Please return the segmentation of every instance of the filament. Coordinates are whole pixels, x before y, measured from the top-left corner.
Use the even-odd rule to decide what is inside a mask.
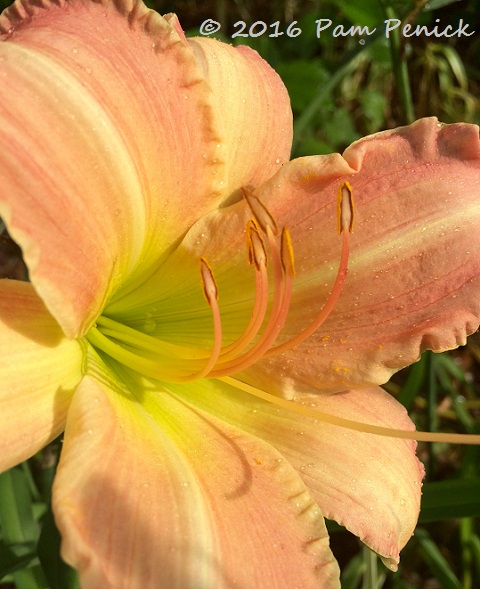
[[[255,268],[255,294],[248,324],[241,335],[228,345],[223,346],[223,333],[218,290],[213,271],[205,257],[200,257],[200,273],[204,294],[211,311],[213,330],[212,344],[210,348],[179,346],[159,339],[104,316],[99,317],[96,324],[88,332],[86,338],[94,347],[135,371],[148,377],[166,382],[182,383],[207,378],[216,378],[227,384],[284,409],[340,427],[376,435],[430,442],[441,442],[467,444],[480,444],[480,435],[420,432],[403,430],[362,423],[324,413],[297,401],[283,399],[241,381],[231,375],[242,371],[262,359],[285,352],[301,344],[315,333],[330,315],[338,302],[347,279],[350,247],[349,238],[354,222],[354,206],[352,188],[348,182],[342,182],[337,193],[337,226],[341,239],[341,252],[336,276],[326,302],[310,323],[290,339],[274,345],[285,325],[290,307],[295,274],[294,251],[288,227],[283,227],[280,233],[274,217],[257,197],[243,188],[243,194],[253,216],[247,223],[246,234],[248,263]],[[270,310],[268,310],[270,299],[269,289],[273,290]],[[271,286],[267,265],[270,269]]]
[[[200,257],[200,273],[205,297],[211,309],[213,324],[213,341],[210,349],[178,346],[160,340],[103,316],[99,318],[90,338],[100,349],[127,365],[157,379],[159,374],[164,375],[162,379],[180,382],[205,378],[217,378],[240,372],[265,357],[283,352],[303,342],[314,333],[330,314],[338,300],[347,276],[349,249],[348,235],[353,222],[353,203],[350,186],[345,182],[339,189],[337,219],[343,236],[339,267],[332,291],[324,306],[308,326],[291,339],[273,347],[286,322],[290,308],[295,271],[293,246],[288,228],[283,227],[280,236],[277,224],[273,216],[257,197],[244,189],[243,193],[253,216],[247,223],[246,230],[248,262],[255,268],[255,297],[249,321],[243,333],[232,343],[222,347],[222,326],[218,290],[213,273],[205,257]],[[270,309],[267,315],[269,300],[269,273],[266,268],[270,261],[273,286],[273,295]]]

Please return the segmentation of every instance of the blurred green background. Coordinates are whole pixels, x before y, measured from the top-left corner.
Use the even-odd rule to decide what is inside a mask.
[[[162,13],[177,12],[188,35],[198,35],[201,23],[210,18],[221,24],[220,32],[211,36],[236,44],[247,44],[254,48],[278,71],[289,91],[295,118],[295,140],[293,156],[308,155],[342,150],[353,141],[367,134],[408,123],[425,116],[436,116],[444,122],[462,121],[480,122],[479,100],[480,0],[467,1],[435,0],[430,2],[365,0],[350,2],[343,0],[289,0],[273,2],[247,0],[204,2],[184,0],[176,2],[146,2]],[[451,24],[450,34],[456,30],[461,20],[468,25],[467,33],[478,31],[470,36],[439,37],[422,34],[408,38],[400,33],[401,27],[392,32],[388,40],[385,34],[383,21],[396,18],[412,25],[426,25],[431,32],[436,24],[440,33]],[[360,34],[333,37],[335,26],[343,26],[343,32],[348,33],[352,26],[376,28],[374,35]],[[332,20],[332,26],[316,37],[317,19]],[[293,38],[286,35],[288,25],[294,21],[297,28],[302,32]],[[267,24],[267,30],[258,37],[231,37],[236,33],[257,35],[265,28],[258,21]],[[245,22],[246,26],[234,25],[239,21]],[[278,31],[286,34],[272,37]]]
[[[235,44],[248,44],[257,50],[280,74],[290,93],[295,123],[293,156],[341,151],[353,141],[364,135],[405,124],[423,116],[436,116],[443,122],[465,121],[480,123],[479,95],[480,85],[480,0],[385,1],[377,0],[285,0],[279,3],[262,0],[181,0],[174,2],[146,2],[161,13],[176,12],[188,36],[198,35],[203,22],[211,18],[222,26],[214,37]],[[331,523],[332,547],[342,567],[342,587],[346,589],[480,589],[480,448],[421,443],[418,451],[427,471],[420,524],[403,553],[399,572],[391,573],[353,536]],[[0,589],[70,589],[78,586],[75,575],[58,558],[59,541],[49,506],[50,487],[61,442],[57,441],[30,461],[0,476]],[[441,355],[425,354],[420,362],[396,375],[386,388],[406,406],[420,430],[480,433],[480,336],[474,334],[465,348]],[[423,34],[406,38],[398,27],[387,40],[383,26],[384,19],[396,19],[413,26],[424,25],[431,31],[436,24],[440,33],[449,24],[455,32],[462,22],[470,36],[456,35],[449,38]],[[24,278],[20,253],[0,224],[0,276]],[[346,33],[352,26],[376,28],[374,35],[333,35],[334,26]],[[330,19],[333,25],[316,38],[317,19]],[[236,31],[250,36],[232,38]],[[10,3],[0,0],[0,9]]]

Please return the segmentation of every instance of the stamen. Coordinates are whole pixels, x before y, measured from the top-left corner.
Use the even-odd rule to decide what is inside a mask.
[[[272,325],[275,324],[279,312],[282,305],[282,290],[281,286],[283,281],[283,266],[281,257],[281,253],[277,244],[275,238],[272,228],[267,224],[266,231],[269,244],[269,247],[272,253],[273,268],[274,276],[274,298],[271,313],[271,321]]]
[[[354,212],[353,191],[349,182],[345,181],[340,185],[337,198],[337,225],[339,234],[343,232],[347,227],[349,232],[353,231]]]
[[[267,261],[267,256],[264,244],[262,239],[258,232],[258,227],[255,221],[250,220],[247,226],[247,245],[250,265],[254,264],[256,269],[256,285],[254,306],[249,323],[243,334],[236,340],[221,350],[220,361],[224,362],[242,353],[246,347],[250,344],[258,333],[265,318],[268,305],[268,274],[266,269]]]
[[[210,357],[205,366],[198,372],[192,375],[188,380],[194,380],[201,379],[208,375],[217,362],[222,348],[222,330],[220,312],[218,304],[218,289],[211,269],[206,259],[203,256],[200,261],[201,273],[205,295],[212,311],[214,326],[214,342]]]
[[[218,365],[218,368],[212,371],[211,376],[214,377],[222,376],[240,371],[249,366],[261,358],[275,340],[283,327],[285,323],[291,299],[292,285],[292,276],[286,273],[284,281],[283,265],[280,251],[275,239],[271,226],[267,223],[266,228],[266,232],[272,256],[274,279],[274,297],[270,316],[264,331],[260,338],[252,348],[244,354],[227,362],[223,362]]]
[[[284,399],[271,394],[231,377],[226,376],[219,379],[223,382],[263,400],[267,401],[284,409],[340,427],[356,431],[382,436],[428,442],[438,442],[473,445],[480,444],[480,435],[472,434],[463,434],[411,431],[385,427],[358,422],[324,413],[312,408],[294,401]]]
[[[181,346],[164,341],[102,315],[96,319],[96,328],[103,334],[110,337],[144,351],[149,351],[162,357],[170,359],[175,358],[184,360],[185,356],[189,356],[193,358],[202,358],[206,357],[205,352],[196,348]]]
[[[402,430],[357,422],[318,411],[300,401],[291,401],[273,395],[228,375],[241,371],[263,358],[286,351],[302,343],[318,329],[331,313],[337,302],[347,277],[349,253],[349,233],[353,231],[354,211],[352,188],[346,180],[340,185],[337,200],[337,227],[343,239],[339,266],[332,290],[324,306],[312,322],[296,336],[274,348],[270,348],[285,324],[292,294],[292,283],[295,273],[293,248],[288,228],[282,229],[280,249],[277,243],[278,227],[272,215],[259,199],[245,189],[243,193],[254,217],[248,222],[246,234],[249,264],[255,266],[256,276],[255,299],[250,321],[244,333],[232,343],[222,349],[222,328],[218,297],[218,288],[212,271],[205,257],[200,258],[200,270],[204,293],[212,312],[214,339],[212,349],[192,348],[168,343],[104,316],[98,317],[96,325],[89,329],[86,338],[95,348],[142,375],[161,381],[179,383],[215,377],[229,385],[286,410],[340,427],[381,436],[429,442],[440,442],[466,444],[480,444],[480,435],[434,433]],[[247,352],[243,353],[258,335],[266,316],[269,298],[267,263],[267,251],[260,230],[266,235],[273,268],[273,302],[267,325],[258,340]]]
[[[200,261],[201,274],[205,295],[212,311],[214,326],[214,344],[207,361],[197,372],[191,374],[191,366],[199,362],[194,360],[186,360],[185,353],[181,359],[180,363],[170,362],[164,357],[162,362],[158,356],[154,359],[140,355],[127,348],[125,343],[132,343],[137,350],[142,350],[159,353],[152,344],[150,336],[141,333],[133,334],[134,330],[104,317],[99,318],[99,322],[108,325],[102,329],[111,333],[113,338],[123,340],[123,345],[117,344],[104,334],[96,327],[92,327],[87,334],[87,338],[92,345],[128,367],[144,375],[160,380],[174,382],[185,382],[205,378],[216,364],[222,347],[222,331],[220,313],[218,303],[218,290],[211,270],[206,259],[202,257]],[[177,369],[181,367],[190,368],[188,372]],[[176,370],[172,372],[171,365],[175,366]]]
[[[119,345],[101,333],[98,328],[92,326],[87,333],[86,337],[90,344],[97,349],[102,351],[112,358],[131,369],[143,375],[157,380],[161,380],[171,382],[184,382],[188,380],[189,374],[178,371],[173,372],[167,368],[165,364],[160,363],[157,358],[154,360],[140,355],[127,349],[125,345]]]
[[[259,232],[257,223],[251,219],[247,224],[246,233],[248,255],[250,265],[254,264],[258,270],[262,265],[267,266],[267,256],[264,244]]]
[[[281,241],[281,257],[283,268],[286,274],[290,274],[292,277],[295,275],[294,262],[294,255],[293,248],[289,231],[285,226],[282,230]]]
[[[218,300],[218,291],[215,280],[214,281],[213,273],[207,261],[204,257],[201,257],[200,263],[201,269],[201,274],[205,296],[209,305],[212,306],[213,300]]]
[[[278,235],[278,227],[272,215],[259,199],[246,189],[242,188],[243,194],[256,220],[264,232],[267,233],[267,227],[270,227],[274,236]]]
[[[269,357],[286,351],[302,343],[317,331],[325,321],[333,310],[337,303],[346,280],[348,271],[349,249],[349,232],[353,226],[353,219],[354,215],[353,206],[353,201],[350,184],[344,183],[340,188],[339,193],[340,197],[337,212],[338,227],[339,226],[343,235],[340,262],[335,281],[331,292],[325,304],[318,314],[310,324],[295,336],[279,345],[270,349],[265,353],[265,357]],[[344,190],[348,193],[345,198]]]

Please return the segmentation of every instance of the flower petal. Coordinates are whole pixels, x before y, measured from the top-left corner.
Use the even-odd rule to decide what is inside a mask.
[[[337,232],[336,201],[339,185],[347,179],[353,187],[355,206],[354,232],[350,236],[351,250],[347,282],[331,315],[315,334],[289,351],[261,361],[242,375],[242,379],[286,397],[321,390],[337,391],[384,382],[398,369],[417,360],[424,349],[440,351],[464,344],[466,335],[477,329],[480,312],[479,280],[480,266],[480,166],[478,128],[472,125],[438,125],[435,119],[424,119],[408,127],[367,137],[351,146],[344,154],[302,158],[289,163],[255,192],[279,224],[290,229],[295,259],[293,293],[287,321],[277,343],[290,339],[307,326],[319,312],[330,294],[338,267],[342,240]],[[212,212],[194,226],[158,275],[158,300],[167,305],[171,317],[176,317],[175,334],[196,330],[196,320],[205,335],[208,314],[195,267],[199,254],[207,258],[217,281],[225,340],[236,338],[250,316],[255,290],[254,271],[247,266],[244,245],[246,220],[252,216],[244,202]],[[192,298],[192,316],[182,318],[178,308],[188,296]]]
[[[31,2],[21,0],[5,11],[0,18],[0,103],[0,176],[2,183],[0,211],[16,241],[22,246],[32,281],[52,313],[70,337],[84,333],[108,298],[128,276],[133,283],[143,280],[150,268],[196,218],[214,207],[223,194],[224,163],[217,154],[221,139],[217,132],[209,90],[193,52],[164,19],[138,2]]]
[[[62,332],[30,284],[11,280],[1,280],[0,285],[0,381],[0,432],[0,472],[28,458],[55,438],[63,431],[67,412],[74,388],[80,379],[83,354],[79,342],[66,340]]]
[[[221,417],[229,423],[272,444],[299,473],[325,516],[343,525],[379,554],[390,568],[396,571],[400,551],[411,537],[417,522],[420,507],[421,485],[424,471],[415,454],[416,441],[379,437],[375,435],[349,430],[269,404],[217,381],[204,382],[197,387],[197,392],[192,402],[201,409]],[[405,409],[380,387],[373,387],[334,394],[311,397],[295,402],[306,405],[310,409],[359,422],[408,430],[415,429]]]
[[[187,401],[145,383],[140,404],[119,382],[115,387],[111,376],[96,368],[96,375],[83,380],[72,402],[53,497],[56,519],[63,538],[62,553],[67,562],[78,568],[83,589],[127,589],[255,587],[268,589],[286,587],[339,587],[338,568],[328,547],[328,539],[321,514],[298,477],[270,446],[191,407]],[[132,378],[128,385],[134,391],[139,383]]]
[[[258,196],[270,205],[274,216],[290,227],[296,260],[297,282],[285,334],[293,334],[306,324],[328,295],[338,265],[340,242],[335,226],[335,199],[340,183],[347,179],[353,188],[355,217],[347,282],[336,307],[321,329],[303,344],[282,357],[274,357],[260,368],[263,380],[285,376],[295,380],[299,389],[310,386],[336,390],[360,385],[385,382],[397,370],[416,361],[424,350],[444,351],[465,343],[466,336],[477,329],[480,315],[479,279],[480,269],[480,156],[478,127],[473,125],[439,125],[435,119],[424,119],[404,128],[367,137],[347,149],[343,157],[352,170],[334,179],[315,175],[316,160],[300,160],[259,191]]]
[[[268,179],[289,159],[293,135],[292,118],[289,96],[279,76],[257,53],[248,47],[242,46],[236,48],[213,39],[197,38],[188,40],[205,71],[207,79],[213,90],[213,97],[227,142],[228,158],[228,184],[227,195],[243,186],[256,187]]]

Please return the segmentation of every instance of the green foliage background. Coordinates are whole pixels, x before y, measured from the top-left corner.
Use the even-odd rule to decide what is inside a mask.
[[[424,116],[436,116],[443,122],[465,121],[480,123],[479,93],[480,85],[480,0],[433,0],[429,2],[409,0],[286,0],[274,3],[263,0],[180,0],[147,3],[161,13],[176,12],[188,35],[198,35],[201,22],[212,18],[223,25],[216,37],[228,42],[248,44],[254,48],[280,73],[290,93],[295,122],[294,156],[341,151],[351,142],[367,134],[402,125]],[[399,573],[390,573],[379,564],[376,556],[345,531],[331,523],[332,547],[342,566],[342,586],[346,589],[419,589],[475,589],[480,587],[480,448],[432,444],[419,446],[419,455],[426,465],[427,475],[419,527],[403,552]],[[70,589],[78,586],[75,574],[59,559],[59,539],[49,506],[50,489],[60,445],[59,440],[31,460],[0,476],[0,589]],[[462,350],[442,355],[425,354],[420,362],[398,375],[385,387],[405,405],[420,430],[480,433],[480,337],[476,333]],[[455,30],[461,19],[470,25],[468,31],[477,31],[471,36],[448,38],[423,35],[407,38],[397,32],[388,40],[380,27],[386,18],[398,18],[413,25],[439,26],[439,32],[449,23]],[[15,267],[16,248],[5,235],[0,244],[0,269],[5,277]],[[266,34],[253,38],[231,38],[238,20],[246,21],[246,29],[259,20],[269,26]],[[342,24],[346,32],[352,25],[378,27],[376,36],[332,36],[332,28]],[[302,33],[293,39],[286,36],[269,37],[277,20],[280,32],[295,20]],[[333,26],[316,38],[316,19],[332,19]],[[10,3],[0,0],[0,9]]]

